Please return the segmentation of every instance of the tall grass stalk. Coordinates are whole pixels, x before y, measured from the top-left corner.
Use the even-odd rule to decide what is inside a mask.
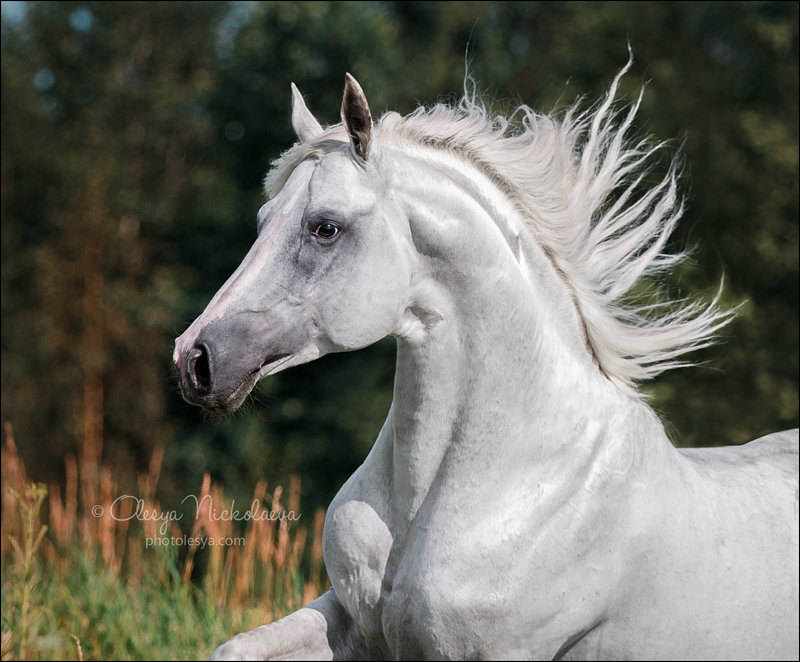
[[[11,573],[14,579],[13,590],[15,608],[8,613],[4,608],[3,613],[8,614],[11,636],[8,641],[3,640],[19,659],[24,659],[29,656],[29,643],[36,618],[42,607],[31,603],[32,596],[40,581],[37,553],[47,529],[46,525],[39,525],[39,513],[43,502],[47,495],[47,488],[41,484],[30,483],[21,490],[9,489],[9,496],[17,501],[20,518],[21,530],[19,535],[8,534],[8,539],[13,548],[14,556]],[[7,651],[3,649],[4,660]]]

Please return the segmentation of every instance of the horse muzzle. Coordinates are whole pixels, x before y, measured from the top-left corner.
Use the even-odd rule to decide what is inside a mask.
[[[252,390],[259,379],[281,368],[295,356],[297,342],[304,340],[302,333],[288,333],[277,328],[265,328],[263,316],[252,313],[242,313],[231,318],[215,320],[196,333],[193,325],[177,339],[173,358],[182,395],[187,402],[220,414],[231,414],[238,409]]]

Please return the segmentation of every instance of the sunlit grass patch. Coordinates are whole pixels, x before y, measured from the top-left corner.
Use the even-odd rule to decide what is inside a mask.
[[[176,521],[139,518],[135,509],[155,514],[166,512],[154,498],[161,456],[157,450],[148,475],[140,476],[141,496],[116,503],[115,480],[106,468],[96,472],[96,484],[89,487],[76,462],[68,471],[64,499],[56,486],[47,487],[28,481],[8,425],[2,460],[2,659],[206,659],[215,648],[234,634],[274,620],[304,605],[328,587],[321,556],[322,511],[315,515],[310,535],[305,521],[280,515],[299,511],[299,481],[292,479],[285,506],[280,486],[268,495],[265,482],[257,484],[252,502],[274,517],[248,520],[242,528],[230,516],[233,505],[207,475],[197,496],[189,531],[182,531]],[[98,503],[79,504],[78,495],[92,494]]]

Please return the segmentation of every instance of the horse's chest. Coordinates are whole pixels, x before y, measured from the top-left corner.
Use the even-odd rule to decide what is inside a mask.
[[[386,593],[382,610],[382,630],[387,647],[394,657],[413,659],[474,659],[483,657],[484,622],[474,618],[475,608],[478,604],[475,576],[465,575],[458,581],[460,564],[449,565],[436,553],[432,553],[426,540],[424,545],[410,544],[390,580],[392,590]]]
[[[418,658],[442,657],[451,658],[484,658],[487,645],[501,629],[508,625],[507,605],[513,602],[492,567],[491,558],[484,563],[472,557],[477,549],[473,544],[470,549],[455,537],[429,523],[412,527],[402,539],[392,533],[373,507],[363,501],[351,500],[330,509],[325,531],[325,555],[328,572],[337,595],[355,621],[360,637],[371,652],[391,657]],[[475,618],[477,611],[492,615],[490,619]]]

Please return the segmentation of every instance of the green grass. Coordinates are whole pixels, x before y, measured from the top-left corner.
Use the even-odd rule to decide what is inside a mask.
[[[182,579],[173,547],[155,548],[138,575],[120,575],[107,567],[97,553],[87,553],[75,547],[66,553],[58,565],[66,566],[65,572],[40,557],[34,562],[26,584],[14,566],[3,573],[2,594],[3,631],[3,659],[123,660],[128,659],[207,659],[215,647],[237,632],[253,628],[270,620],[271,612],[285,611],[288,605],[252,605],[231,609],[221,608],[209,591]],[[27,591],[31,599],[25,604],[19,597]],[[294,601],[299,604],[302,597],[302,587]]]
[[[187,550],[177,545],[147,545],[154,532],[147,521],[122,522],[93,516],[90,509],[77,507],[75,499],[61,499],[58,490],[28,481],[12,439],[8,435],[2,463],[2,660],[166,660],[207,659],[215,648],[237,633],[265,624],[299,608],[328,588],[321,553],[322,510],[315,515],[311,533],[298,521],[252,521],[240,532],[230,522],[199,514],[188,535],[217,539],[239,537],[239,543]],[[98,503],[110,504],[116,485],[108,472],[93,487]],[[270,496],[262,482],[256,487],[254,498],[268,500],[272,507],[282,511],[280,486]],[[223,507],[227,504],[221,489],[205,479],[200,494],[213,494],[214,504]],[[288,510],[299,512],[299,481],[293,480],[288,493]],[[143,481],[148,507],[161,510],[153,496],[156,481]],[[79,494],[77,481],[65,492]],[[168,534],[181,535],[176,526]]]

